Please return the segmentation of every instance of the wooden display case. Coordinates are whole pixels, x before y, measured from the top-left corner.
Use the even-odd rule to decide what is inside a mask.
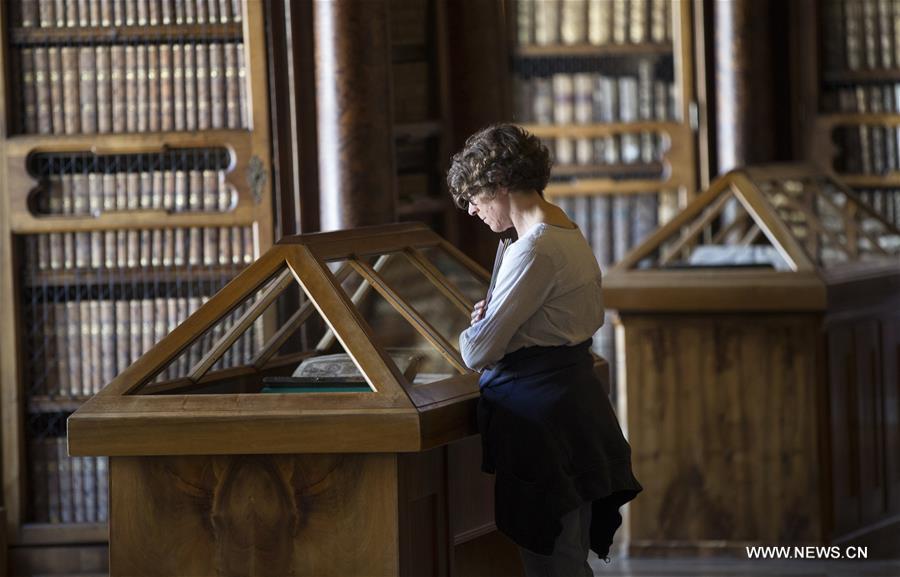
[[[453,469],[452,442],[475,434],[474,408],[478,398],[478,374],[465,369],[457,349],[457,333],[467,326],[473,302],[485,294],[489,274],[422,224],[400,224],[288,237],[280,241],[69,418],[69,449],[72,455],[104,455],[110,458],[111,574],[209,574],[251,566],[269,575],[451,575],[467,564],[454,559],[454,545],[475,533],[484,533],[484,510],[468,511],[466,504],[479,502],[472,483],[481,463],[466,463],[463,471]],[[241,335],[262,324],[256,354],[245,363],[225,369],[221,362],[241,346]],[[280,322],[273,313],[283,303],[299,303]]]
[[[272,244],[271,164],[263,8],[260,2],[40,2],[17,0],[0,6],[0,59],[5,67],[0,92],[0,313],[3,317],[0,388],[2,392],[4,498],[11,569],[14,574],[105,572],[108,529],[102,497],[106,476],[104,459],[71,459],[65,454],[65,418],[86,399]]]
[[[629,508],[632,553],[658,555],[726,552],[743,556],[745,545],[869,544],[872,557],[888,552],[900,509],[900,443],[897,356],[900,301],[900,232],[847,187],[806,165],[769,165],[732,171],[716,181],[682,212],[635,249],[606,277],[604,290],[608,306],[618,311],[619,373],[624,392],[619,407],[629,432],[636,475],[645,483],[646,494]],[[737,218],[722,226],[720,216],[729,204]]]

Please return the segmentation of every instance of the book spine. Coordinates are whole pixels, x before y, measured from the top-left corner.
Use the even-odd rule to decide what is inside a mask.
[[[80,385],[78,389],[78,394],[82,396],[86,396],[91,394],[93,380],[92,373],[93,361],[91,332],[92,322],[90,301],[83,300],[78,303],[81,323],[80,330],[80,339],[81,344],[80,353],[84,355],[81,364],[81,374]]]
[[[84,478],[82,468],[82,461],[80,457],[66,457],[70,469],[71,487],[71,492],[70,492],[73,511],[73,522],[78,523],[86,523],[86,515],[84,483]]]
[[[240,109],[241,97],[237,67],[238,66],[237,45],[234,43],[224,43],[225,72],[225,93],[226,113],[227,117],[226,122],[226,126],[230,128],[241,128],[241,111]]]
[[[162,25],[171,25],[175,23],[175,19],[174,8],[172,0],[162,0],[160,11],[160,17]]]
[[[90,8],[90,13],[89,22],[90,26],[97,27],[101,26],[101,11],[100,0],[90,0],[89,6]]]
[[[211,127],[215,129],[221,129],[226,127],[226,95],[224,61],[224,48],[222,43],[212,43],[208,45],[209,55],[209,73],[211,108]]]
[[[169,45],[159,45],[159,87],[160,109],[160,130],[165,131],[172,131],[174,128],[173,105],[173,78],[171,73],[172,61],[172,47]]]
[[[846,44],[846,53],[847,67],[852,70],[856,70],[862,67],[863,36],[862,11],[862,7],[861,3],[854,1],[844,3],[846,32],[845,38]]]
[[[149,25],[149,2],[146,0],[136,0],[136,25],[141,26],[145,26]]]
[[[96,95],[97,129],[99,133],[107,133],[112,131],[112,110],[113,104],[111,78],[111,69],[110,65],[111,55],[109,46],[96,46]]]
[[[127,368],[130,364],[130,332],[131,328],[130,309],[130,301],[124,300],[116,300],[115,305],[115,357],[116,361],[115,368],[115,375],[119,374]]]
[[[80,47],[79,52],[79,62],[80,84],[79,90],[81,107],[81,131],[86,134],[97,133],[97,114],[96,106],[97,102],[95,60],[94,50],[90,47]]]
[[[55,442],[56,466],[59,494],[60,520],[63,523],[72,523],[75,519],[75,511],[74,513],[72,478],[70,460],[67,454],[66,437],[63,436],[50,439]]]
[[[182,44],[174,44],[171,48],[172,68],[171,72],[172,84],[173,115],[174,113],[173,126],[174,130],[182,131],[186,128],[185,117],[185,90],[184,49]]]
[[[243,12],[244,8],[245,0],[231,0],[232,4],[232,18],[235,23],[239,23],[243,21]]]
[[[517,40],[520,45],[529,45],[534,43],[534,16],[535,0],[518,0],[515,2],[516,16],[516,32]]]
[[[197,116],[197,92],[195,54],[194,44],[183,44],[184,65],[183,69],[184,77],[184,94],[185,128],[190,131],[198,129]],[[189,1],[188,5],[193,4]]]
[[[59,464],[57,450],[57,442],[55,438],[51,437],[46,437],[38,441],[40,448],[40,455],[45,464],[48,496],[48,521],[51,523],[61,523],[61,518],[60,487]]]
[[[94,523],[98,521],[97,508],[97,483],[95,463],[95,457],[76,457],[81,463],[83,482],[85,517],[85,522]]]
[[[30,134],[38,132],[37,95],[35,77],[34,49],[26,47],[21,49],[22,102],[22,109],[24,113],[24,131]]]
[[[197,129],[204,130],[211,128],[211,107],[210,88],[209,65],[209,54],[207,45],[199,43],[194,46],[196,67],[195,75],[196,87],[197,109]]]
[[[107,522],[109,518],[109,493],[108,470],[108,458],[104,456],[99,457],[95,457],[96,461],[97,481],[97,520],[100,522]]]
[[[587,39],[587,4],[586,0],[567,0],[561,3],[561,36],[563,44],[578,44],[585,43]]]
[[[163,208],[170,212],[183,212],[185,209],[186,200],[183,196],[179,196],[178,192],[176,172],[172,170],[167,170],[162,172],[163,188]]]
[[[65,303],[67,324],[67,346],[68,364],[70,370],[69,389],[69,393],[72,397],[82,395],[81,353],[82,349],[81,332],[81,310],[80,303],[71,301]]]
[[[612,200],[613,253],[614,262],[619,262],[624,256],[630,247],[630,241],[631,235],[630,231],[632,219],[631,216],[631,203],[628,195],[615,195]]]
[[[239,110],[241,117],[241,128],[249,128],[251,124],[251,116],[248,107],[248,92],[244,47],[244,43],[237,43],[237,61],[239,98]]]
[[[611,39],[612,6],[609,0],[589,0],[588,9],[588,39],[591,44],[598,45],[603,45],[609,43]]]
[[[666,17],[667,13],[666,6],[672,0],[651,0],[650,11],[650,34],[652,42],[657,43],[662,43],[666,41],[667,31],[670,27],[670,23],[668,22]]]
[[[631,43],[643,43],[647,41],[647,30],[648,4],[647,0],[630,0],[628,9],[629,19],[629,38]]]
[[[55,26],[56,19],[55,12],[55,0],[36,0],[40,26],[42,28],[51,28]]]
[[[13,4],[14,7],[18,7],[21,11],[18,15],[18,20],[23,28],[37,27],[40,23],[40,16],[39,18],[37,3],[33,1],[24,0],[20,3]],[[14,17],[13,22],[17,21]]]
[[[55,332],[56,342],[58,377],[59,387],[57,393],[62,397],[67,397],[71,395],[71,368],[69,364],[69,353],[70,347],[68,330],[69,324],[68,313],[66,303],[62,302],[58,302],[53,304],[54,310],[54,316],[56,323],[56,328]]]
[[[147,51],[147,84],[148,86],[147,99],[148,130],[155,132],[159,131],[161,126],[161,99],[160,101],[159,51],[157,45],[150,45],[146,47]]]
[[[560,6],[558,0],[544,0],[535,3],[535,39],[537,44],[542,45],[553,45],[559,43],[559,10]]]
[[[637,105],[638,118],[642,121],[652,121],[654,116],[653,97],[653,63],[648,60],[640,60],[638,64],[637,93]],[[656,152],[655,134],[650,132],[641,132],[640,137],[640,161],[646,163],[653,162]]]
[[[125,47],[121,45],[114,45],[110,47],[110,68],[111,132],[125,132],[127,129],[127,98],[125,64]]]
[[[125,66],[125,80],[126,98],[125,102],[126,108],[126,130],[129,132],[134,132],[138,130],[138,106],[139,100],[137,50],[135,46],[129,45],[124,48]]]
[[[114,22],[113,9],[113,4],[114,0],[99,0],[99,9],[100,21],[99,25],[103,27],[108,27],[112,26]]]
[[[219,6],[218,10],[220,23],[227,23],[233,21],[232,14],[232,0],[219,0]]]
[[[112,381],[115,377],[117,373],[117,358],[115,345],[116,343],[116,331],[115,308],[117,303],[110,300],[103,300],[99,302],[100,324],[100,345],[101,358],[100,356],[101,377],[98,383],[97,390],[98,391]]]
[[[197,22],[197,0],[184,0],[184,5],[185,13],[184,20],[185,24],[193,24]]]
[[[244,254],[245,250],[243,240],[243,236],[241,227],[233,226],[230,231],[231,241],[232,242],[231,253],[232,259],[231,264],[240,265],[244,260]]]
[[[553,100],[554,104],[553,111],[555,124],[569,124],[573,121],[574,96],[573,77],[569,74],[559,73],[552,76]],[[556,142],[556,161],[561,164],[574,164],[574,145],[571,138],[558,138]]]
[[[147,3],[147,23],[151,26],[158,26],[161,22],[160,0],[149,0]]]
[[[150,350],[154,343],[155,318],[154,313],[154,299],[147,298],[141,301],[141,311],[142,327],[141,331],[142,339],[142,354]]]
[[[629,32],[628,13],[629,15],[628,4],[627,0],[611,0],[612,6],[612,34],[613,42],[617,44],[627,43]]]
[[[877,16],[877,7],[876,0],[862,0],[863,18],[863,31],[865,63],[866,67],[870,69],[878,68],[879,63],[878,54],[878,35],[876,22]]]
[[[51,118],[51,132],[57,134],[61,134],[65,133],[64,107],[64,99],[62,77],[62,69],[60,52],[59,48],[55,46],[51,46],[47,50],[49,65],[49,75]]]
[[[34,80],[36,104],[37,124],[37,129],[40,134],[50,134],[52,130],[51,122],[52,118],[51,113],[51,92],[49,78],[49,68],[48,53],[46,48],[40,47],[34,49]]]
[[[90,368],[91,374],[90,388],[86,393],[93,395],[100,389],[103,376],[103,369],[104,365],[102,329],[103,323],[101,302],[97,300],[91,300],[89,305],[91,318],[90,333],[90,354],[91,364]]]
[[[128,301],[130,330],[127,334],[129,339],[128,354],[129,354],[126,365],[129,365],[139,358],[144,352],[143,345],[142,301],[136,299]]]
[[[573,114],[575,123],[580,124],[590,124],[593,119],[593,75],[586,73],[573,74],[574,104]],[[583,165],[593,164],[593,147],[591,138],[578,138],[576,142],[576,149],[575,154],[577,163]]]
[[[635,122],[638,118],[638,83],[636,78],[626,76],[620,78],[618,83],[619,91],[620,117],[622,122]],[[621,135],[621,146],[622,162],[627,164],[639,162],[640,158],[640,149],[639,138],[637,134],[631,133]]]
[[[877,0],[877,22],[879,30],[879,38],[881,63],[881,67],[888,69],[894,67],[894,61],[893,57],[894,53],[893,38],[894,40],[892,0]],[[831,41],[826,44],[832,44]]]
[[[135,47],[136,57],[136,64],[135,77],[137,93],[137,121],[136,130],[140,132],[145,132],[149,130],[150,94],[150,80],[148,74],[148,47],[145,45],[139,45]]]

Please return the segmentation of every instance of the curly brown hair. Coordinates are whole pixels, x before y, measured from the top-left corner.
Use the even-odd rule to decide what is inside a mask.
[[[495,124],[482,129],[468,138],[463,149],[453,156],[447,178],[450,193],[458,207],[467,209],[470,199],[483,192],[492,198],[500,187],[512,191],[537,191],[541,196],[550,176],[552,161],[548,149],[537,137],[518,126],[511,124]]]

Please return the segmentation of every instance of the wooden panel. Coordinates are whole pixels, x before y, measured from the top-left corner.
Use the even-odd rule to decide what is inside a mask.
[[[452,543],[449,527],[448,512],[447,469],[446,448],[442,447],[424,452],[398,455],[399,487],[400,575],[414,577],[428,575],[436,577],[449,575]]]
[[[880,372],[878,357],[880,350],[879,327],[876,319],[867,319],[854,323],[853,329],[854,334],[853,365],[856,371],[855,386],[858,401],[856,421],[859,430],[854,434],[858,441],[858,460],[861,506],[861,523],[865,525],[878,520],[883,516],[885,503],[882,396]]]
[[[121,458],[110,459],[111,517],[111,575],[294,575],[301,576],[394,575],[398,574],[397,463],[395,455],[323,455]]]
[[[481,472],[482,454],[480,435],[473,435],[457,441],[448,446],[450,502],[454,505],[451,511],[451,524],[454,543],[459,545],[495,530],[494,515],[494,476]]]
[[[28,547],[13,547],[9,549],[9,573],[12,577],[42,575],[93,575],[97,576],[108,574],[109,568],[109,548],[105,545],[82,545],[77,546]]]
[[[626,368],[626,415],[635,473],[646,491],[630,506],[632,543],[637,547],[647,543],[752,542],[787,544],[820,540],[822,483],[818,450],[816,356],[817,315],[786,315],[724,315],[720,316],[650,315],[640,317],[622,315],[625,345],[619,360]]]
[[[858,462],[858,443],[856,439],[858,428],[858,419],[857,373],[853,365],[853,333],[851,325],[844,324],[830,327],[827,334],[828,348],[828,375],[831,416],[831,446],[834,522],[835,535],[840,535],[849,532],[860,525],[860,498]]]
[[[887,497],[887,510],[892,514],[900,514],[900,316],[895,315],[882,320],[882,341],[881,358],[882,366],[884,435],[885,441],[885,473]]]

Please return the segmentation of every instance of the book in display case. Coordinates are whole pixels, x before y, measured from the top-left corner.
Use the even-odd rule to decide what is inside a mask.
[[[66,417],[202,305],[272,243],[269,121],[262,3],[243,0],[63,1],[15,0],[0,8],[0,57],[6,65],[2,89],[2,192],[0,196],[0,274],[4,345],[2,353],[3,469],[11,565],[21,572],[105,571],[108,536],[108,461],[104,458],[66,455]],[[219,367],[236,365],[253,352],[260,335],[244,335],[240,351],[221,359]]]

